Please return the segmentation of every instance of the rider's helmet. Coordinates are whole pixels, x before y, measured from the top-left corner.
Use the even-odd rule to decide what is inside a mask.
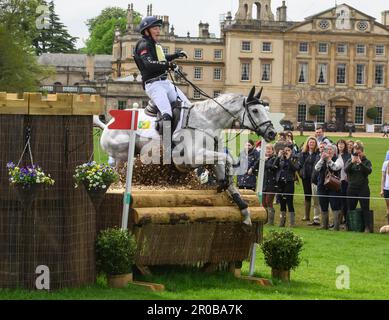
[[[139,26],[139,30],[142,35],[144,35],[144,32],[149,28],[155,27],[157,26],[162,27],[163,21],[153,16],[148,16],[144,18],[143,18]]]

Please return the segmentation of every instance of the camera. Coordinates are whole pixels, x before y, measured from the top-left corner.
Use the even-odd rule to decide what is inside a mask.
[[[354,152],[352,154],[353,157],[359,157],[359,154]]]

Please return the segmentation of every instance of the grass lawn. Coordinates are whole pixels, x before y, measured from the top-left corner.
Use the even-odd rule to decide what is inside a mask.
[[[389,299],[389,279],[386,275],[388,269],[389,259],[388,245],[389,237],[378,235],[324,231],[305,228],[295,228],[295,233],[303,237],[305,243],[302,255],[303,262],[292,274],[292,280],[289,284],[275,282],[273,287],[263,287],[237,279],[227,273],[218,273],[211,275],[204,274],[193,270],[176,269],[167,271],[162,269],[156,270],[153,276],[142,279],[166,285],[166,291],[161,293],[153,293],[137,287],[130,286],[126,289],[110,289],[106,287],[104,279],[100,278],[96,285],[89,287],[77,289],[69,289],[51,293],[41,292],[14,291],[0,290],[0,299],[137,299],[141,300],[146,299],[228,299],[283,299]],[[342,265],[347,266],[350,271],[350,290],[337,290],[336,285],[336,267]],[[271,274],[270,268],[265,266],[262,252],[258,250],[256,262],[257,276],[270,278]],[[249,266],[248,262],[244,262],[243,273],[247,274]]]

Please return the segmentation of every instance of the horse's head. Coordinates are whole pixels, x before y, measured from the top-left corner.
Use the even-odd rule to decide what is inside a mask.
[[[253,131],[257,134],[261,136],[268,142],[274,141],[277,134],[270,119],[267,111],[263,103],[260,99],[262,94],[263,89],[262,87],[258,94],[255,94],[255,85],[250,92],[249,96],[244,100],[244,113],[242,126]]]

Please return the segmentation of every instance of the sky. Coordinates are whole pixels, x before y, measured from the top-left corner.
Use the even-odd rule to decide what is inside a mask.
[[[72,36],[80,37],[76,46],[83,47],[84,42],[88,37],[88,31],[85,23],[88,19],[96,16],[105,8],[109,6],[114,6],[121,7],[126,9],[129,3],[134,3],[134,9],[144,15],[146,15],[147,5],[153,3],[153,14],[158,15],[166,15],[170,16],[170,23],[174,25],[176,35],[185,36],[189,31],[193,37],[198,35],[198,25],[200,21],[210,23],[210,32],[219,36],[220,32],[219,23],[220,15],[231,11],[234,17],[239,5],[239,0],[197,0],[193,1],[181,0],[72,0],[54,0],[56,7],[56,11],[59,15],[62,21],[68,28]],[[289,20],[296,21],[300,21],[307,17],[333,7],[337,1],[334,0],[287,0],[286,3],[288,10],[287,15]],[[371,16],[376,17],[377,21],[381,22],[381,12],[389,9],[389,0],[337,0],[338,4],[346,3],[355,8]],[[272,12],[276,15],[276,8],[282,4],[282,0],[272,0]]]

